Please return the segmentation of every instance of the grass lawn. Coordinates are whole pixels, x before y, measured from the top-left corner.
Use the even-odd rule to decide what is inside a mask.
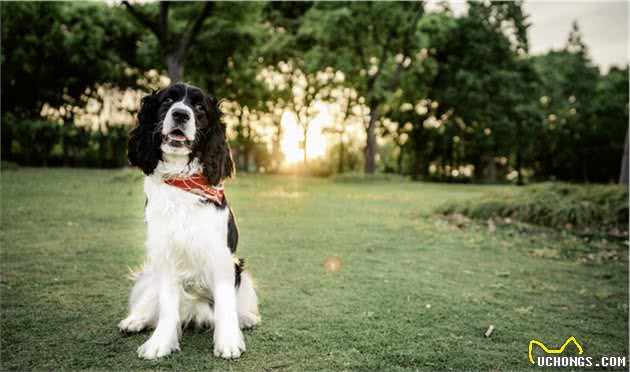
[[[127,268],[142,264],[144,231],[143,214],[144,198],[140,174],[126,170],[22,169],[2,172],[1,279],[1,369],[6,370],[256,370],[366,370],[449,369],[514,370],[531,369],[527,351],[530,338],[540,340],[550,348],[557,348],[570,336],[575,336],[588,356],[628,356],[628,280],[627,247],[623,242],[581,238],[544,229],[503,226],[490,229],[481,223],[462,226],[433,214],[434,208],[449,200],[465,200],[493,190],[487,186],[378,182],[363,184],[279,176],[239,175],[226,189],[242,231],[238,254],[245,258],[258,283],[263,321],[257,329],[245,332],[248,350],[238,361],[223,361],[212,355],[212,331],[185,331],[180,344],[182,351],[158,361],[146,361],[137,358],[135,349],[149,337],[149,332],[125,337],[117,332],[116,324],[125,317],[130,283]],[[338,272],[325,272],[323,262],[329,257],[338,257],[343,265]],[[604,250],[617,260],[582,259],[587,254],[594,258]],[[491,323],[496,328],[489,339],[482,336]]]

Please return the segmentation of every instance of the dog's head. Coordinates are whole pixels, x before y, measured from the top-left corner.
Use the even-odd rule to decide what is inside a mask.
[[[197,159],[203,166],[205,175],[211,184],[218,184],[224,179],[231,177],[234,171],[234,167],[229,146],[226,140],[226,127],[221,119],[222,115],[216,99],[210,95],[205,94],[201,89],[182,83],[177,83],[144,97],[138,115],[138,126],[129,132],[128,147],[128,158],[131,164],[138,167],[147,175],[152,174],[160,161],[164,159],[163,155],[176,156],[187,156],[190,161]]]

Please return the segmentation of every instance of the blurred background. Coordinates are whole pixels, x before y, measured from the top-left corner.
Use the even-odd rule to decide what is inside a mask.
[[[520,370],[532,365],[526,354],[532,338],[554,349],[574,335],[588,356],[628,356],[628,2],[180,2],[108,1],[104,2],[1,2],[1,126],[0,291],[3,370],[297,370]],[[249,349],[238,362],[225,362],[211,356],[211,330],[184,333],[181,353],[149,364],[134,353],[149,334],[121,336],[114,325],[127,314],[128,268],[142,265],[144,234],[142,173],[126,166],[127,131],[135,125],[140,98],[177,80],[194,84],[219,97],[238,171],[227,190],[241,230],[238,249],[258,283],[264,322],[255,330],[245,332]],[[546,355],[538,347],[531,354]]]
[[[108,168],[125,166],[126,133],[134,124],[140,98],[146,93],[180,80],[199,86],[221,98],[235,159],[241,172],[292,173],[325,176],[344,174],[399,174],[416,180],[457,182],[522,183],[547,180],[582,182],[627,182],[627,150],[628,104],[628,36],[626,3],[459,2],[353,3],[273,2],[215,3],[119,2],[2,2],[2,165],[95,167]]]

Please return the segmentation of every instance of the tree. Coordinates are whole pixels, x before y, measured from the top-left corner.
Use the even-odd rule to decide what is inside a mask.
[[[135,65],[135,47],[128,41],[137,38],[138,32],[131,24],[120,21],[120,12],[98,3],[2,3],[2,91],[12,93],[3,95],[2,112],[11,112],[20,117],[38,117],[45,102],[54,107],[66,103],[78,103],[85,91],[96,83],[107,82],[125,86],[135,86],[136,74],[126,69]]]
[[[410,136],[409,146],[413,160],[411,170],[412,179],[417,180],[428,174],[430,149],[435,149],[435,142],[440,140],[432,132],[445,130],[445,125],[452,109],[444,105],[440,106],[436,99],[436,92],[440,68],[446,67],[446,58],[450,50],[452,42],[451,38],[455,35],[457,22],[448,8],[442,11],[427,14],[423,16],[418,25],[418,33],[420,49],[415,57],[416,61],[401,78],[400,89],[395,92],[390,103],[392,110],[391,117],[404,127],[397,128],[397,132],[406,133]],[[408,131],[403,129],[407,122],[412,126]],[[400,165],[405,152],[401,150],[399,161]]]
[[[629,170],[628,172],[629,163],[628,165],[629,159],[629,154],[628,156],[629,150],[629,143],[628,145],[629,139],[629,135],[627,131],[626,133],[624,149],[624,152],[623,152],[620,170],[619,183],[622,184],[628,185],[629,181]]]
[[[267,75],[273,75],[272,80],[279,80],[280,90],[286,90],[286,93],[290,95],[285,102],[285,107],[290,113],[294,115],[296,124],[300,130],[302,135],[302,140],[300,145],[303,153],[303,165],[307,166],[308,133],[311,121],[319,114],[319,110],[318,105],[322,104],[330,94],[331,88],[335,74],[331,68],[314,73],[307,73],[298,67],[302,64],[300,60],[289,60],[279,62],[276,68],[272,66],[267,67]]]
[[[613,182],[619,179],[627,181],[628,147],[627,141],[628,123],[628,90],[628,66],[622,69],[613,67],[607,73],[598,79],[595,97],[588,102],[589,119],[589,130],[583,146],[587,148],[587,170],[589,180],[600,182]],[[622,157],[621,168],[618,160]],[[624,178],[624,164],[626,173]]]
[[[366,129],[365,174],[373,174],[376,169],[376,126],[379,115],[379,105],[385,102],[385,97],[395,89],[403,72],[412,62],[417,46],[416,32],[418,22],[425,11],[422,2],[394,2],[370,3],[318,3],[305,14],[305,18],[298,32],[298,41],[302,51],[306,51],[304,59],[308,71],[318,70],[328,66],[343,71],[349,84],[362,96],[366,98],[370,111],[370,119]]]
[[[236,132],[236,146],[234,147],[237,166],[242,170],[249,171],[250,165],[250,159],[257,142],[257,135],[255,125],[260,115],[266,108],[265,103],[268,99],[270,93],[264,83],[258,76],[261,68],[253,55],[246,57],[239,54],[235,54],[228,59],[228,68],[227,72],[223,97],[228,100],[229,104],[222,105],[227,109],[226,114],[233,116],[234,120],[233,128]]]
[[[308,133],[311,121],[319,114],[319,110],[315,107],[315,103],[319,97],[320,82],[314,74],[306,74],[300,70],[293,68],[292,63],[288,63],[288,69],[285,73],[287,78],[288,86],[292,94],[292,98],[289,102],[291,110],[295,116],[297,126],[302,130],[302,138],[301,145],[303,153],[303,165],[307,168]]]
[[[599,76],[598,68],[593,66],[588,55],[588,51],[581,38],[578,25],[574,22],[566,47],[558,51],[553,51],[533,59],[537,71],[541,79],[541,94],[540,103],[544,118],[539,135],[540,146],[537,161],[540,165],[540,174],[555,175],[558,179],[587,181],[591,178],[589,169],[590,157],[597,154],[588,153],[594,135],[601,132],[594,124],[600,119],[593,116]],[[617,134],[618,139],[623,137],[625,126],[621,134]],[[621,153],[620,147],[617,154]]]
[[[3,20],[2,25],[2,91],[12,93],[3,95],[2,115],[10,111],[19,119],[39,117],[45,104],[54,107],[62,107],[63,117],[59,118],[65,127],[63,145],[64,163],[68,164],[68,132],[73,123],[76,109],[85,105],[91,92],[99,84],[107,82],[120,87],[134,87],[139,74],[133,68],[136,61],[135,46],[128,40],[135,40],[140,33],[132,24],[121,19],[121,10],[97,3],[2,3]],[[11,156],[5,152],[11,148],[11,128],[3,128],[3,156]]]
[[[158,3],[140,4],[123,1],[122,3],[130,16],[145,28],[145,35],[138,41],[144,69],[164,66],[172,82],[184,80],[184,72],[189,79],[194,78],[195,84],[213,92],[223,86],[228,58],[239,51],[244,55],[258,44],[258,39],[262,32],[261,12],[264,4],[254,3],[230,4],[210,1],[206,2],[172,2],[162,1]],[[162,62],[156,59],[156,49]]]
[[[522,95],[529,90],[522,86],[526,69],[521,66],[521,60],[526,55],[527,49],[526,33],[527,25],[521,6],[521,2],[468,2],[469,10],[467,16],[457,19],[457,26],[446,47],[437,49],[438,72],[429,95],[431,100],[439,103],[440,112],[435,116],[439,117],[444,113],[454,109],[453,118],[460,132],[455,134],[458,142],[465,144],[465,156],[473,164],[476,178],[482,178],[485,163],[485,177],[487,182],[496,182],[496,159],[499,154],[509,154],[514,147],[515,134],[515,124],[526,111],[518,112],[518,105],[530,98]],[[452,146],[448,145],[446,157],[452,157]]]
[[[159,50],[165,60],[169,76],[173,82],[181,81],[183,77],[185,61],[190,48],[195,39],[198,35],[204,22],[210,14],[216,3],[207,0],[195,19],[188,24],[180,35],[175,35],[169,27],[169,10],[172,4],[166,1],[159,1],[159,11],[157,17],[151,18],[147,16],[139,9],[127,1],[123,1],[122,3],[133,17],[144,26],[148,28],[158,39]]]
[[[359,102],[359,98],[355,90],[340,85],[331,89],[328,98],[328,103],[334,104],[329,106],[329,113],[331,117],[331,122],[322,131],[337,137],[338,144],[337,165],[337,173],[343,173],[346,168],[346,153],[349,146],[348,131],[352,122],[361,122],[364,120],[361,116],[361,107]],[[341,78],[336,82],[340,83]]]

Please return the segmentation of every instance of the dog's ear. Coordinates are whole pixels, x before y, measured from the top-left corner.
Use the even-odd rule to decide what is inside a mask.
[[[204,143],[201,149],[200,159],[204,166],[204,174],[211,185],[218,185],[224,180],[233,176],[234,172],[234,164],[232,159],[231,150],[227,141],[226,132],[226,126],[222,119],[222,113],[219,107],[218,101],[212,96],[206,96],[205,101],[208,108],[207,112],[208,118],[208,126],[204,134]]]
[[[147,175],[152,174],[161,158],[161,134],[157,127],[159,103],[158,92],[155,92],[142,98],[141,105],[138,115],[138,126],[129,131],[128,139],[127,154],[130,164],[139,168]]]

